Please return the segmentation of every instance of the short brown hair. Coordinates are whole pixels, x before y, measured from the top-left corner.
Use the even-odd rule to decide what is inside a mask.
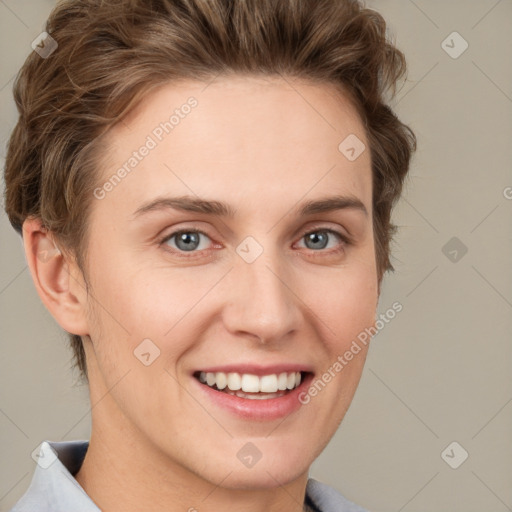
[[[23,221],[29,216],[39,218],[45,228],[53,233],[63,249],[73,255],[86,278],[88,216],[99,176],[102,135],[125,116],[152,88],[181,79],[211,79],[220,74],[279,75],[338,85],[349,97],[362,118],[371,152],[372,169],[374,237],[379,286],[385,272],[392,269],[389,245],[396,228],[390,221],[392,208],[400,195],[412,152],[416,149],[416,138],[411,129],[400,121],[383,99],[389,89],[396,95],[396,83],[406,72],[405,57],[387,37],[384,17],[355,0],[63,0],[57,4],[46,23],[46,30],[59,46],[45,59],[33,51],[27,58],[16,79],[13,90],[20,117],[8,142],[5,170],[5,208],[12,226],[21,234]],[[87,367],[81,337],[70,333],[72,349],[82,377],[87,381]]]

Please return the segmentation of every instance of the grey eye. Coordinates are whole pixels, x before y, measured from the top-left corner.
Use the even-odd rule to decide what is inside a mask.
[[[175,240],[175,248],[181,251],[189,252],[197,250],[200,244],[201,240],[201,236],[208,238],[206,234],[195,230],[190,230],[186,231],[179,231],[172,234],[168,237],[165,243],[170,244],[170,240]]]
[[[330,237],[335,236],[340,238],[336,232],[329,230],[317,230],[312,232],[311,232],[304,235],[303,238],[308,249],[318,250],[325,249],[329,241]]]

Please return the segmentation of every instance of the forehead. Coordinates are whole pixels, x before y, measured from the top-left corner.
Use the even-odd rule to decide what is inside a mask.
[[[239,200],[239,204],[250,202],[281,204],[288,198],[295,201],[306,195],[323,195],[327,192],[349,193],[367,199],[371,196],[370,152],[365,150],[351,162],[339,147],[347,139],[368,148],[365,132],[357,112],[347,97],[336,86],[273,77],[219,76],[211,82],[187,81],[160,86],[145,97],[129,115],[108,133],[101,186],[121,168],[126,169],[121,180],[116,179],[102,203],[108,203],[114,208],[133,207],[157,194],[171,193],[175,195],[187,194],[220,199],[228,197]]]

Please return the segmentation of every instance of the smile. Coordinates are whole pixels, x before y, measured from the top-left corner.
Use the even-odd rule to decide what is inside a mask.
[[[277,398],[287,395],[289,391],[293,390],[300,385],[302,378],[302,372],[285,372],[262,375],[259,376],[251,373],[225,372],[196,372],[195,377],[203,384],[217,391],[242,398],[263,400]]]
[[[191,374],[193,389],[197,389],[197,396],[207,410],[212,407],[237,418],[254,421],[271,421],[281,419],[304,408],[298,396],[310,387],[315,375],[313,365],[306,363],[283,363],[265,366],[252,363],[235,363],[199,368]]]

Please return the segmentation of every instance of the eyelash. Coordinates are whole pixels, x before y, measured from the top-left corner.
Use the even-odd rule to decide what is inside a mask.
[[[300,238],[301,241],[306,236],[314,233],[323,232],[329,233],[338,236],[342,242],[339,248],[333,250],[327,251],[323,249],[315,251],[316,250],[310,250],[313,254],[313,256],[322,256],[326,254],[337,254],[343,251],[346,246],[353,245],[351,240],[347,235],[329,228],[315,227],[310,230],[303,233]],[[205,236],[211,240],[211,237],[203,230],[196,228],[191,228],[187,229],[180,229],[169,234],[160,240],[159,245],[163,246],[166,242],[170,240],[175,236],[182,233],[198,233]],[[163,248],[167,251],[177,256],[189,259],[194,258],[203,251],[190,251],[189,255],[187,255],[186,251],[180,251],[173,249]]]

